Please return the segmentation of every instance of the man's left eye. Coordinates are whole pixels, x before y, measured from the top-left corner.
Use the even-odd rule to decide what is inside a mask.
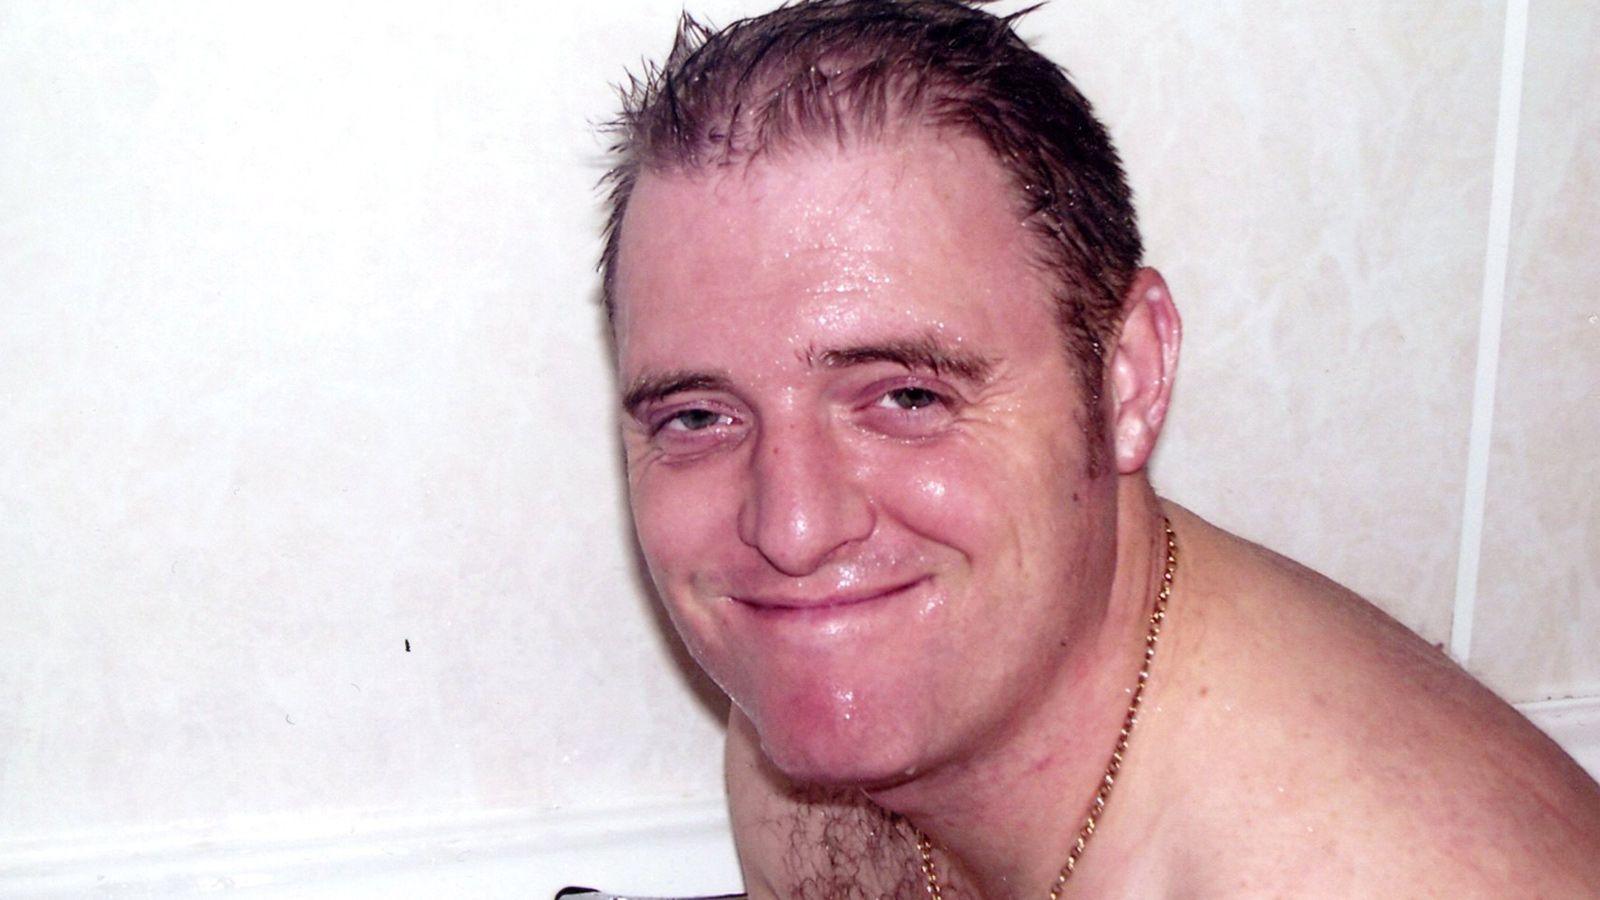
[[[878,406],[907,410],[916,410],[932,406],[941,402],[942,398],[936,393],[928,389],[920,387],[902,387],[887,391],[879,401]]]

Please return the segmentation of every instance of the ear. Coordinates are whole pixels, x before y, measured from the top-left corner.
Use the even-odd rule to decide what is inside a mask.
[[[1181,322],[1166,283],[1156,269],[1142,268],[1135,275],[1123,299],[1122,321],[1110,363],[1112,395],[1111,425],[1116,463],[1120,474],[1132,474],[1143,468],[1155,446],[1167,413],[1181,345]]]

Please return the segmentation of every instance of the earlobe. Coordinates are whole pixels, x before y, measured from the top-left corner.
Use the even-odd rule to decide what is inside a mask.
[[[1155,269],[1144,268],[1136,272],[1123,299],[1122,319],[1110,368],[1113,403],[1111,425],[1118,471],[1122,474],[1136,473],[1146,464],[1162,429],[1170,397],[1181,343],[1181,322],[1165,281]]]

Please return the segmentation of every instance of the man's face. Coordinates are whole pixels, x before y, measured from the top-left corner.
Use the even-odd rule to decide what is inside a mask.
[[[630,491],[637,534],[654,580],[691,652],[755,725],[767,755],[792,777],[879,786],[992,746],[1077,670],[1074,636],[1092,631],[1109,588],[1114,554],[1114,476],[1090,475],[1080,388],[1056,324],[1050,281],[1038,268],[1004,174],[980,143],[923,134],[891,147],[806,152],[720,173],[641,177],[623,225],[616,285],[616,327]]]

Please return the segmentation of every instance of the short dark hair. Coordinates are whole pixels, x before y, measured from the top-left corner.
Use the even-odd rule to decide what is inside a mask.
[[[607,315],[615,314],[614,282],[620,232],[633,188],[641,172],[690,172],[748,163],[784,149],[832,140],[841,146],[882,137],[892,128],[907,124],[979,137],[1013,179],[1028,224],[1040,237],[1041,261],[1059,280],[1059,320],[1070,350],[1079,358],[1091,402],[1098,400],[1104,348],[1118,324],[1122,296],[1141,260],[1141,242],[1129,188],[1106,130],[1062,69],[1028,46],[1012,29],[1013,21],[1033,8],[1000,18],[961,0],[803,0],[715,31],[684,13],[668,60],[628,79],[622,90],[623,112],[611,125],[615,166],[609,173],[609,214],[600,264]]]

